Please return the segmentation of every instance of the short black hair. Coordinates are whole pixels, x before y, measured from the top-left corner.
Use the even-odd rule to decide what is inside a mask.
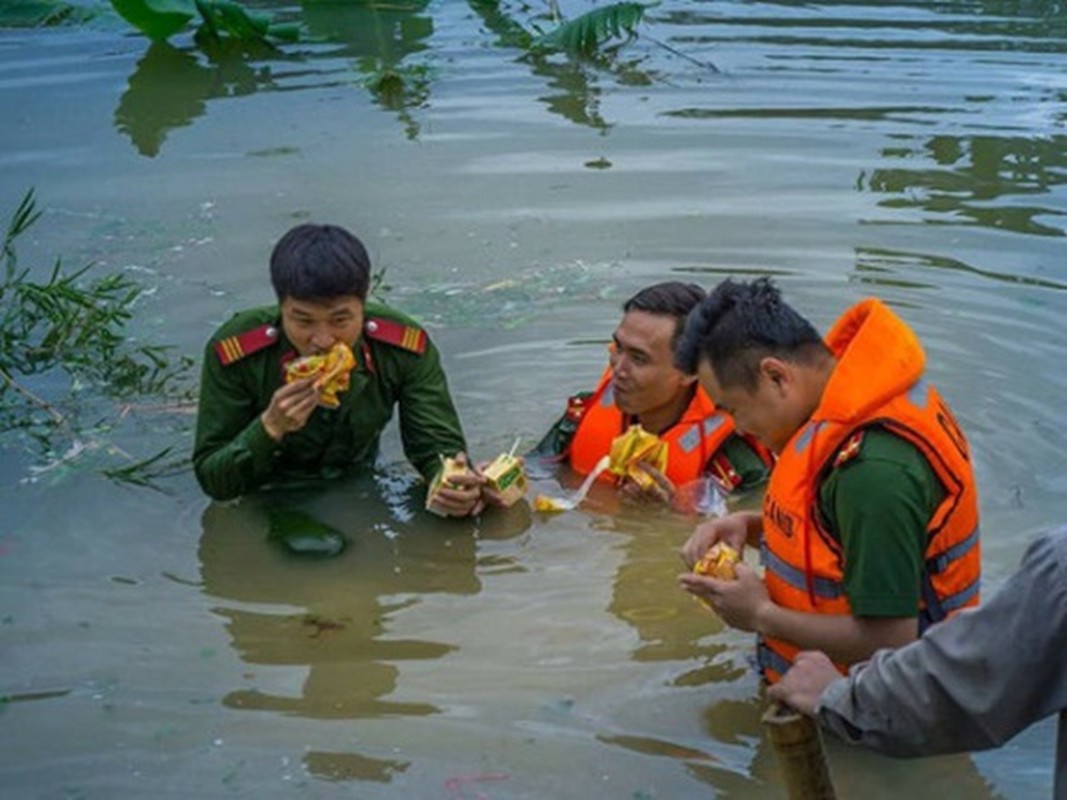
[[[649,286],[639,291],[623,304],[623,312],[640,311],[657,315],[674,317],[676,321],[675,329],[671,341],[672,350],[677,343],[682,333],[688,314],[705,298],[705,290],[696,284],[673,281],[668,281]]]
[[[811,364],[831,354],[815,327],[784,301],[778,289],[769,278],[763,277],[747,282],[725,279],[689,314],[684,331],[675,348],[676,363],[683,371],[695,372],[701,360],[708,360],[717,381],[723,386],[741,386],[751,391],[758,385],[759,365],[763,358],[771,356],[794,362]]]
[[[313,301],[354,295],[364,301],[369,290],[371,265],[366,249],[360,240],[344,228],[335,225],[306,223],[290,229],[275,245],[270,258],[270,273],[272,285],[279,303],[288,298]]]

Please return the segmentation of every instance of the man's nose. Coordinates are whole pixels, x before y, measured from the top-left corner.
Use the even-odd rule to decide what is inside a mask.
[[[316,350],[324,352],[329,350],[335,342],[333,334],[326,326],[312,330],[311,343]]]

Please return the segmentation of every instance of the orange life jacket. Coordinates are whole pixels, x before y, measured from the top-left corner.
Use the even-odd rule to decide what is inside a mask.
[[[676,487],[708,474],[726,490],[731,491],[741,484],[741,477],[726,457],[718,451],[735,429],[732,417],[718,411],[703,389],[697,384],[693,398],[677,423],[659,436],[668,446],[666,476]],[[615,405],[611,370],[609,366],[603,374],[595,392],[581,405],[581,418],[570,445],[568,455],[572,468],[583,475],[591,472],[600,458],[609,453],[612,441],[629,427],[631,420]],[[604,471],[601,475],[602,480],[616,480],[616,476]],[[574,414],[573,401],[569,413]]]
[[[825,342],[838,360],[817,409],[778,456],[763,503],[763,558],[766,584],[771,600],[784,607],[808,613],[851,614],[851,607],[843,586],[843,552],[839,541],[822,525],[817,508],[818,489],[826,475],[858,452],[864,427],[878,426],[913,443],[926,458],[946,493],[927,525],[927,543],[919,614],[920,630],[963,607],[979,603],[980,557],[977,492],[966,440],[938,391],[922,377],[925,358],[917,337],[888,307],[876,300],[865,300],[847,311],[828,334]],[[759,644],[759,664],[766,678],[775,683],[796,657],[797,648],[783,640],[766,637]]]

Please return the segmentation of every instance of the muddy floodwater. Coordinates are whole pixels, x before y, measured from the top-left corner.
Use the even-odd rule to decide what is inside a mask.
[[[351,5],[288,0],[249,4],[304,26],[304,41],[272,48],[197,45],[187,33],[153,44],[109,12],[57,28],[0,28],[0,207],[4,220],[32,187],[44,216],[19,243],[20,262],[41,274],[55,262],[130,275],[146,288],[127,333],[198,361],[208,335],[235,310],[271,301],[266,262],[274,240],[298,221],[338,222],[360,234],[385,278],[385,299],[423,321],[441,352],[473,455],[490,459],[517,439],[532,447],[573,393],[595,384],[622,301],[649,282],[678,278],[710,286],[726,276],[772,275],[790,300],[824,331],[847,306],[870,294],[886,300],[922,336],[932,377],[969,435],[981,496],[985,596],[1003,584],[1035,533],[1066,520],[1067,425],[1067,12],[1062,3],[999,0],[802,2],[663,1],[648,11],[635,39],[594,64],[520,49],[508,25],[536,23],[544,4],[399,0]],[[92,446],[66,460],[8,432],[0,453],[0,783],[5,798],[412,798],[436,800],[784,798],[786,787],[758,722],[765,705],[749,663],[751,636],[726,629],[677,588],[678,548],[694,527],[693,518],[620,503],[601,486],[578,511],[547,517],[522,506],[460,522],[428,516],[393,429],[384,439],[382,471],[320,488],[210,503],[186,467],[149,489],[103,477],[100,464],[191,449],[193,415],[146,400],[109,419]],[[1055,725],[1047,719],[995,752],[902,762],[829,744],[840,798],[1031,799],[1051,796]],[[335,559],[294,558],[270,538],[278,514],[297,512],[343,532],[350,546]],[[574,477],[543,474],[533,490],[558,494]],[[572,16],[593,4],[563,2]]]

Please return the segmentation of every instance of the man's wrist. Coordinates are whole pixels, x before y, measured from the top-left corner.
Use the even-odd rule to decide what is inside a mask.
[[[275,442],[280,442],[284,435],[284,431],[272,427],[267,418],[266,411],[259,416],[261,425],[268,436]]]
[[[780,638],[775,635],[775,617],[778,607],[773,601],[767,598],[758,605],[753,616],[754,632],[765,637]]]

